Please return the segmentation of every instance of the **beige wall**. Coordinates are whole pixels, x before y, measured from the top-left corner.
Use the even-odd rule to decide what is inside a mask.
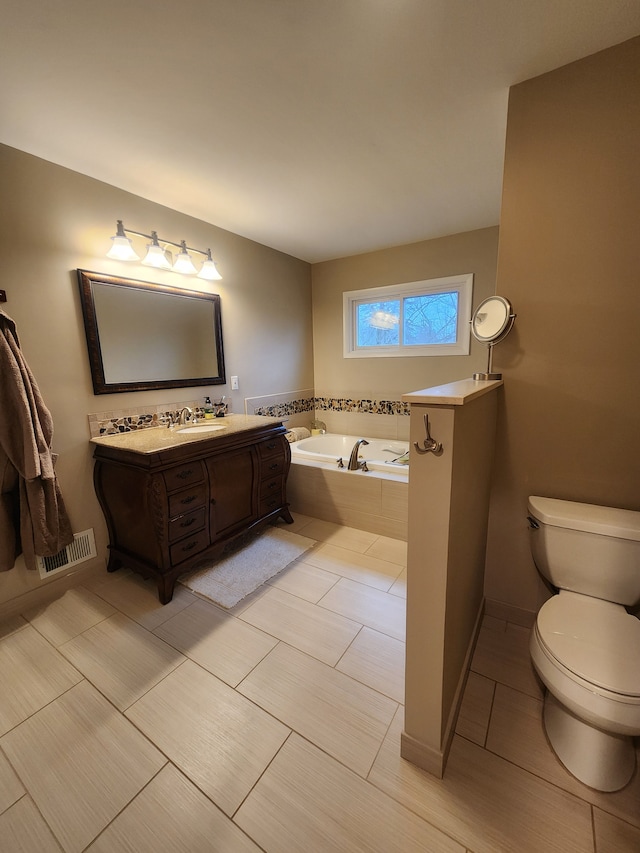
[[[512,334],[496,348],[495,367],[505,373],[504,393],[498,415],[497,452],[492,495],[485,593],[488,598],[535,611],[547,595],[530,558],[525,517],[528,494],[537,494],[640,510],[640,108],[640,37],[635,39],[514,87],[510,95],[499,252],[497,291],[511,298],[518,316]]]
[[[495,291],[498,227],[493,227],[312,265],[314,345],[314,373],[316,394],[326,396],[367,397],[372,396],[378,399],[398,399],[405,393],[471,376],[474,371],[486,369],[486,347],[472,339],[470,356],[355,359],[343,359],[343,293],[347,291],[473,272],[474,276],[473,307]]]
[[[0,184],[3,193],[0,208],[0,287],[7,291],[8,301],[2,308],[16,321],[22,348],[55,421],[54,449],[59,453],[58,475],[75,531],[94,527],[102,561],[105,555],[106,537],[102,516],[94,495],[87,413],[146,404],[192,400],[211,392],[231,396],[233,409],[241,413],[245,397],[313,387],[310,267],[306,263],[102,183],[5,146],[0,146]],[[93,396],[76,277],[78,268],[220,293],[227,376],[239,375],[241,390],[232,393],[228,386]],[[118,217],[128,227],[148,233],[153,229],[162,236],[201,248],[211,247],[224,280],[214,283],[108,260],[105,256]],[[0,574],[0,604],[41,583],[19,564],[12,572]],[[135,340],[130,351],[135,359]]]

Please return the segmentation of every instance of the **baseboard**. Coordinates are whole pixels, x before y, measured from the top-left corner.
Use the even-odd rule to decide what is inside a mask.
[[[80,585],[85,581],[106,573],[106,565],[104,559],[99,559],[92,561],[92,565],[52,578],[48,582],[44,582],[39,586],[25,592],[0,604],[0,621],[26,612],[34,608],[43,606],[58,598],[70,589]]]
[[[401,745],[400,749],[401,757],[438,778],[442,778],[446,761],[443,752],[429,747],[415,739],[404,731],[401,734]]]
[[[536,616],[536,612],[517,607],[503,602],[487,599],[485,603],[485,614],[489,616],[507,621],[525,628],[530,628],[535,624]]]

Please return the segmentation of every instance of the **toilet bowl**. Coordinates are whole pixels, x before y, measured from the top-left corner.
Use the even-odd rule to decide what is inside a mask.
[[[539,570],[559,591],[539,611],[529,644],[533,665],[546,687],[544,725],[551,746],[567,769],[582,782],[601,791],[615,791],[627,785],[635,770],[634,736],[640,735],[640,621],[624,608],[640,601],[640,513],[533,496],[528,499],[532,554]]]

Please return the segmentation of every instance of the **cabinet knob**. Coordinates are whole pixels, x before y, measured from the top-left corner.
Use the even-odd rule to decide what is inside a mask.
[[[217,504],[216,503],[216,499],[212,497],[210,500],[210,504],[213,505]]]

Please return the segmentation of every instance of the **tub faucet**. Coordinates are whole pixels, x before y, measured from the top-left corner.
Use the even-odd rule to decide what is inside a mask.
[[[366,439],[359,439],[355,444],[351,452],[350,458],[348,466],[348,470],[358,470],[366,466],[366,462],[358,462],[358,455],[359,449],[361,445],[368,445],[369,443]]]

